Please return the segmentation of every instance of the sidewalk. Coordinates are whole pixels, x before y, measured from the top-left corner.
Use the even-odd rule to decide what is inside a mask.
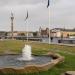
[[[69,44],[57,43],[49,43],[55,45],[59,45],[70,46],[75,46],[75,44]]]

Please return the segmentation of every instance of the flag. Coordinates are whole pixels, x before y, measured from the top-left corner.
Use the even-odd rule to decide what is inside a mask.
[[[28,12],[27,10],[27,15],[25,19],[25,22],[28,18]]]
[[[51,0],[48,0],[47,8],[48,8],[50,4],[49,1]]]

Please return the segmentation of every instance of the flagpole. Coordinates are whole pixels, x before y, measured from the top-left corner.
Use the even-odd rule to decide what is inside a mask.
[[[49,7],[49,45],[50,43],[50,5]]]
[[[27,43],[28,41],[28,25],[27,26]],[[27,21],[28,19],[28,9],[27,11]],[[28,23],[28,21],[26,22]]]
[[[26,40],[28,43],[28,29],[27,24],[27,20],[25,21],[26,25]]]
[[[50,0],[48,0],[47,8],[49,9],[48,12],[49,10],[49,44],[50,44],[50,5],[49,7],[50,3]]]
[[[26,21],[26,39],[28,43],[28,30],[27,19]]]
[[[27,30],[26,35],[27,39],[26,37],[28,43],[28,27],[27,23],[28,23],[27,21],[28,17],[28,9],[27,11],[27,15],[25,20],[26,22],[26,30],[27,28],[26,32]]]
[[[25,20],[26,26],[26,39],[28,43],[28,31],[27,20]]]
[[[28,41],[28,25],[26,26],[27,28],[27,43]]]

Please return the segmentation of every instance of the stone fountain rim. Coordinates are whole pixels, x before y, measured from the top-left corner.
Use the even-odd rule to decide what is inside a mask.
[[[3,71],[1,72],[6,71],[7,74],[7,70],[12,70],[12,72],[15,72],[15,70],[18,74],[19,70],[22,70],[26,73],[33,73],[33,71],[30,70],[35,69],[34,71],[35,72],[39,71],[37,72],[44,71],[45,71],[51,68],[57,64],[64,61],[64,57],[56,53],[49,52],[48,54],[44,54],[45,57],[46,56],[50,56],[55,57],[57,58],[45,64],[39,65],[33,64],[22,67],[17,68],[19,67],[15,67],[7,66],[9,67],[0,68],[0,71]],[[18,54],[0,54],[0,56],[3,55],[20,55]],[[34,55],[39,56],[43,56],[44,55],[39,55],[33,54],[32,55],[36,56]]]

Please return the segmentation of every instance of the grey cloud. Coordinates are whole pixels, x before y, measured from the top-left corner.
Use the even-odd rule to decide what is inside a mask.
[[[75,0],[57,0],[59,1],[55,0],[58,2],[54,2],[52,6],[51,7],[51,22],[52,28],[54,24],[55,25],[58,27],[64,27],[65,26],[67,28],[74,28],[75,26],[75,18],[74,20],[75,16],[75,9],[74,11],[75,7]],[[54,25],[54,27],[55,27],[55,26]]]
[[[11,10],[14,14],[14,30],[26,30],[26,29],[27,24],[29,26],[29,30],[38,30],[39,26],[46,27],[48,27],[48,9],[46,8],[47,2],[47,0],[0,0],[0,30],[8,30],[9,32],[11,24],[10,18]],[[24,22],[24,21],[26,14],[26,9],[28,9],[29,15],[29,17],[27,23]]]
[[[26,30],[26,26],[28,25],[29,26],[29,30],[38,30],[39,26],[46,27],[48,27],[49,25],[49,21],[48,23],[49,19],[49,8],[46,8],[47,2],[47,0],[0,0],[0,30],[10,30],[10,23],[11,25],[10,20],[10,16],[11,10],[13,11],[15,19],[14,20],[14,29],[17,30]],[[75,7],[75,0],[51,0],[50,4],[50,28],[59,27],[63,27],[65,26],[67,28],[71,28],[75,27],[75,9],[74,11]],[[29,17],[27,23],[24,22],[24,19],[26,15],[26,9],[28,9],[29,15]]]
[[[28,4],[36,4],[40,2],[42,2],[42,0],[0,0],[0,6],[4,6],[9,5],[7,6],[12,5],[22,5],[25,4],[23,5]]]

